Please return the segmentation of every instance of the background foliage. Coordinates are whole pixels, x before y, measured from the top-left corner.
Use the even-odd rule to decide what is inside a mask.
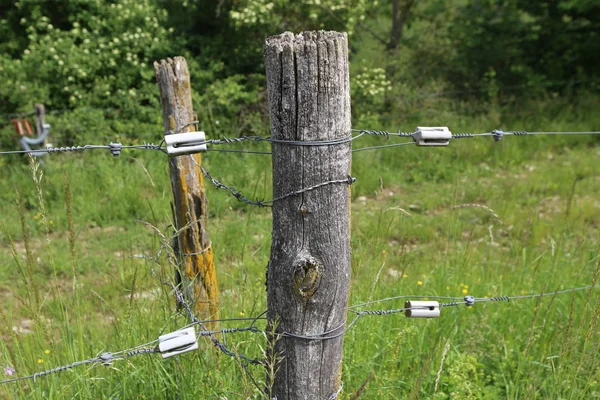
[[[152,65],[154,60],[174,55],[186,55],[191,66],[197,106],[210,108],[213,118],[228,126],[246,126],[252,129],[264,128],[265,97],[262,46],[265,37],[283,32],[322,29],[346,31],[350,34],[354,115],[395,115],[422,107],[426,98],[433,93],[438,94],[435,107],[445,107],[439,92],[453,92],[452,99],[509,102],[519,99],[597,90],[600,19],[600,4],[587,0],[543,0],[534,2],[515,0],[404,1],[400,0],[307,0],[294,2],[281,0],[231,0],[209,1],[165,0],[68,0],[57,2],[41,0],[0,0],[0,114],[29,113],[34,102],[44,103],[49,110],[92,108],[105,110],[98,118],[128,120],[131,124],[156,123],[158,102]],[[74,133],[65,133],[59,138],[72,143]],[[8,145],[6,129],[1,141]],[[400,29],[394,30],[394,22],[402,23]]]

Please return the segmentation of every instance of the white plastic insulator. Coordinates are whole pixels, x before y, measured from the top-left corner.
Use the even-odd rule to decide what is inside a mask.
[[[452,134],[448,128],[449,127],[417,127],[417,129],[413,136],[417,146],[448,146],[449,142],[452,137]]]
[[[168,156],[175,156],[198,153],[207,151],[206,139],[205,138],[205,133],[201,131],[194,132],[186,132],[182,133],[165,135],[165,140]]]
[[[440,316],[440,309],[439,302],[435,301],[408,301],[404,304],[407,309],[405,312],[406,317],[417,318],[436,318]]]
[[[194,327],[190,327],[188,328],[179,330],[159,337],[159,349],[164,359],[179,354],[198,349],[198,344],[196,334]]]

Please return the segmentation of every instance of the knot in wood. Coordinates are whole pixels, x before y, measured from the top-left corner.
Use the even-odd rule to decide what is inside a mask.
[[[308,255],[301,255],[294,263],[294,288],[296,293],[301,296],[304,301],[307,301],[317,290],[320,284],[323,271],[323,267],[321,263],[312,256]]]

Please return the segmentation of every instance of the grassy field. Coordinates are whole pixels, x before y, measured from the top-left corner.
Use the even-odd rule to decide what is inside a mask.
[[[600,273],[600,141],[597,136],[508,137],[497,143],[490,138],[456,140],[447,148],[404,147],[357,153],[353,157],[352,220],[352,304],[401,295],[478,297],[531,294],[596,284]],[[0,373],[3,379],[30,374],[148,342],[187,323],[185,315],[175,312],[172,294],[150,273],[173,274],[164,256],[156,263],[131,256],[156,254],[161,244],[157,235],[136,220],[147,221],[170,235],[170,191],[166,158],[161,153],[124,152],[118,159],[102,153],[50,155],[37,170],[18,157],[0,159],[0,295],[1,301]],[[346,334],[342,399],[536,399],[587,399],[600,397],[600,291],[587,291],[512,302],[494,302],[444,309],[439,319],[412,320],[400,315],[362,317]],[[89,364],[37,379],[0,386],[0,398],[57,399],[157,399],[230,399],[261,398],[237,361],[219,353],[209,341],[202,341],[200,351],[165,360],[147,354],[106,366]],[[246,205],[208,185],[210,225],[220,288],[221,318],[255,316],[266,308],[264,279],[270,244],[270,211]],[[431,114],[426,111],[405,118],[354,120],[354,128],[412,131],[417,124],[448,125],[453,132],[486,132],[492,129],[543,131],[589,131],[600,127],[600,104],[594,96],[583,96],[574,102],[555,99],[527,103],[517,108],[490,107],[489,112],[474,114],[462,106]],[[271,198],[270,157],[212,153],[205,157],[206,168],[218,179],[237,188],[250,198]],[[226,345],[252,357],[261,357],[267,342],[262,334],[244,333],[226,336]],[[402,308],[403,300],[372,304],[373,309]],[[365,138],[354,146],[385,144],[381,138]],[[250,366],[256,380],[265,382],[262,367]]]

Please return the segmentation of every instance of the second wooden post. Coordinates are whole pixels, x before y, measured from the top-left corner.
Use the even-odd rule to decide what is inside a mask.
[[[195,154],[169,158],[169,167],[174,200],[176,225],[179,232],[178,238],[180,274],[187,301],[192,303],[200,319],[218,319],[218,291],[212,246],[207,229],[207,202],[203,180],[203,175],[200,169],[201,161],[201,154]],[[160,92],[165,134],[193,131],[194,127],[189,124],[197,118],[193,111],[189,73],[186,61],[182,56],[153,63]]]
[[[318,31],[295,35],[288,33],[268,38],[265,45],[265,57],[271,124],[273,177],[273,197],[282,199],[273,203],[273,224],[271,253],[267,273],[268,318],[277,333],[286,333],[276,341],[270,362],[279,362],[273,385],[269,390],[269,398],[324,400],[335,397],[341,384],[342,350],[350,280],[350,187],[346,184],[326,184],[349,177],[351,161],[351,144],[347,139],[351,133],[347,35],[342,33]],[[311,187],[315,188],[293,196],[285,196]]]

